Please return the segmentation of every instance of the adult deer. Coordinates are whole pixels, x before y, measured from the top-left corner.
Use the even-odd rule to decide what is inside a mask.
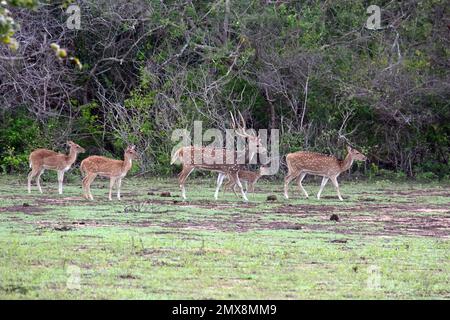
[[[256,154],[256,147],[261,153],[266,150],[262,144],[261,137],[248,132],[246,128],[245,121],[239,112],[239,116],[242,123],[240,125],[230,112],[232,121],[233,129],[238,136],[248,139],[249,145],[243,150],[233,150],[224,148],[204,147],[188,146],[179,148],[173,155],[171,160],[171,164],[175,163],[177,160],[181,160],[182,170],[178,177],[179,184],[182,192],[183,199],[186,200],[185,182],[188,177],[195,169],[218,172],[217,184],[214,198],[217,200],[220,187],[225,177],[228,176],[240,189],[244,201],[249,201],[244,191],[238,175],[239,171],[243,170],[245,163],[249,163]]]
[[[84,196],[87,199],[94,200],[90,190],[90,185],[98,175],[110,178],[109,195],[109,200],[112,200],[112,190],[115,184],[117,184],[117,199],[120,200],[120,191],[122,179],[125,176],[132,166],[132,160],[137,158],[138,154],[135,150],[135,145],[127,147],[124,153],[124,160],[116,160],[101,156],[91,156],[83,160],[80,166],[80,170],[85,176],[82,181]]]
[[[347,151],[348,153],[344,160],[339,160],[335,157],[313,152],[306,152],[302,151],[291,153],[286,156],[286,160],[288,168],[288,173],[285,178],[284,187],[284,195],[287,200],[288,198],[288,185],[292,180],[296,178],[300,189],[308,199],[308,194],[302,185],[302,181],[307,174],[322,176],[323,177],[320,189],[316,197],[319,199],[323,189],[330,178],[337,192],[339,200],[343,201],[340,192],[337,177],[343,172],[349,169],[355,160],[365,161],[367,158],[363,154],[347,145]]]
[[[40,177],[46,169],[57,171],[59,188],[58,189],[60,195],[63,191],[63,185],[64,173],[70,169],[72,165],[76,160],[78,154],[85,152],[85,149],[71,141],[66,142],[70,147],[70,151],[68,155],[59,153],[46,149],[37,149],[32,152],[29,157],[29,163],[31,171],[28,175],[28,193],[31,193],[31,182],[34,177],[36,177],[36,183],[41,194],[43,192],[40,183]]]
[[[271,174],[270,169],[270,168],[262,166],[257,170],[259,171],[249,171],[245,170],[239,171],[238,176],[242,184],[243,183],[245,187],[245,192],[254,192],[254,188],[257,182],[262,176]],[[226,189],[232,186],[233,193],[237,193],[235,191],[236,183],[235,185],[231,179],[228,179],[230,180],[226,183],[225,188]]]

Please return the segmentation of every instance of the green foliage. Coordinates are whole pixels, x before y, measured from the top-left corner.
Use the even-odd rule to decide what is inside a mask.
[[[448,9],[444,0],[407,1],[377,1],[382,8],[382,24],[392,26],[375,32],[365,29],[367,3],[353,0],[327,1],[314,1],[266,2],[231,1],[228,33],[224,33],[225,2],[198,1],[183,3],[173,1],[166,5],[159,1],[143,1],[145,17],[130,11],[130,19],[117,19],[117,7],[127,11],[126,3],[86,1],[92,23],[102,22],[97,29],[73,34],[66,39],[80,55],[86,73],[80,72],[76,82],[83,90],[74,90],[57,116],[47,111],[41,114],[50,115],[36,124],[37,117],[16,114],[6,115],[2,130],[0,153],[2,171],[26,170],[26,155],[32,146],[50,144],[64,128],[65,134],[83,137],[83,142],[109,156],[120,157],[127,143],[135,143],[143,152],[142,171],[163,175],[174,173],[178,168],[169,165],[172,142],[170,138],[171,129],[191,128],[193,120],[204,120],[204,128],[228,125],[225,115],[232,109],[244,110],[254,128],[268,128],[274,118],[276,127],[281,128],[281,155],[298,150],[311,150],[341,156],[344,151],[342,133],[362,151],[370,155],[369,178],[384,177],[403,179],[405,175],[428,177],[432,173],[440,178],[449,176],[450,117],[447,92],[449,49],[445,40],[448,32],[444,22]],[[17,27],[2,4],[0,8],[0,41],[8,43]],[[37,2],[32,0],[6,1],[7,6],[31,7]],[[125,107],[119,112],[109,109],[108,103]],[[67,0],[57,5],[64,8],[73,1]],[[307,102],[305,83],[307,77],[309,81]],[[346,113],[351,115],[342,128]],[[272,90],[268,101],[265,89]]]
[[[9,115],[5,116],[0,126],[0,168],[1,172],[5,173],[17,171],[22,172],[28,170],[28,155],[33,149],[41,144],[44,140],[42,136],[39,128],[35,121],[22,112],[13,116]]]
[[[429,182],[430,181],[436,180],[438,177],[435,173],[431,172],[421,172],[416,175],[416,179]]]
[[[447,163],[442,163],[435,160],[427,160],[415,167],[416,177],[424,179],[439,178],[444,178],[444,177],[449,175],[450,173],[450,165]]]

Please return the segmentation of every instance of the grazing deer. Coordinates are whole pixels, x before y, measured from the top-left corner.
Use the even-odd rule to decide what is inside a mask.
[[[364,161],[368,158],[358,151],[347,146],[348,153],[344,160],[339,160],[335,157],[313,152],[306,152],[302,151],[291,153],[286,156],[286,160],[288,168],[288,173],[285,178],[284,187],[284,195],[287,200],[288,198],[288,185],[292,180],[296,178],[300,189],[308,199],[308,194],[302,185],[302,181],[307,174],[322,176],[323,177],[320,189],[316,197],[319,199],[323,189],[330,178],[336,190],[339,198],[342,202],[343,200],[340,193],[337,177],[343,172],[349,169],[352,165],[354,160]]]
[[[261,166],[256,172],[254,171],[247,171],[245,170],[239,171],[238,176],[242,184],[242,182],[243,182],[245,186],[245,193],[249,192],[247,191],[254,192],[254,187],[259,179],[264,175],[270,175],[270,171],[268,167]],[[228,177],[229,181],[226,184],[224,188],[225,190],[230,187],[233,186],[232,191],[236,194],[235,190],[236,184],[233,184],[233,181]]]
[[[58,189],[60,195],[63,191],[63,185],[64,173],[70,169],[72,165],[76,160],[78,153],[82,153],[86,150],[72,141],[68,141],[67,143],[70,147],[70,151],[68,155],[63,154],[47,149],[37,149],[32,152],[29,157],[29,163],[31,171],[28,175],[28,193],[31,193],[31,182],[34,177],[36,177],[36,183],[41,194],[43,192],[40,183],[40,178],[45,169],[57,171],[59,188]]]
[[[238,175],[239,171],[243,170],[243,165],[251,161],[256,153],[249,150],[248,146],[242,151],[222,148],[187,146],[179,148],[173,155],[171,161],[172,165],[175,161],[180,160],[182,164],[182,170],[178,177],[179,184],[182,192],[183,199],[186,200],[186,194],[184,185],[187,178],[195,169],[219,172],[216,189],[214,197],[217,200],[220,187],[225,177],[228,176],[235,185],[239,186],[244,201],[249,201],[244,191]],[[242,124],[239,125],[231,113],[232,124],[236,134],[249,140],[249,143],[258,148],[262,153],[266,150],[263,146],[260,137],[247,132],[245,121],[240,113],[239,114]]]
[[[138,154],[135,150],[135,145],[127,147],[124,153],[124,160],[117,160],[108,158],[101,156],[91,156],[83,160],[80,166],[80,170],[85,176],[82,181],[84,196],[87,199],[94,200],[90,190],[90,186],[93,181],[98,175],[110,178],[109,195],[109,200],[112,200],[112,189],[116,183],[117,185],[117,199],[120,200],[120,191],[122,179],[125,176],[132,166],[132,160],[137,158]]]

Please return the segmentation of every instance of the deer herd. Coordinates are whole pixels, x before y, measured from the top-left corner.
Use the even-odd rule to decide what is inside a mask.
[[[246,165],[255,157],[257,152],[248,146],[253,144],[261,153],[266,151],[259,136],[247,130],[243,116],[239,113],[239,119],[231,114],[232,125],[236,135],[249,141],[244,150],[239,150],[223,148],[190,146],[182,147],[175,151],[171,159],[171,165],[180,160],[183,169],[178,176],[178,180],[182,197],[186,201],[185,181],[195,169],[214,172],[218,173],[216,189],[214,196],[217,201],[220,188],[226,176],[228,181],[225,185],[225,189],[231,187],[235,195],[238,187],[244,201],[248,201],[247,192],[254,192],[254,187],[259,178],[270,173],[270,169],[262,164],[256,172],[246,170]],[[318,200],[329,179],[335,187],[339,200],[343,201],[337,179],[342,172],[349,170],[355,160],[364,161],[368,159],[363,154],[347,145],[347,155],[342,161],[335,157],[313,152],[302,151],[286,154],[286,160],[288,172],[284,179],[284,197],[288,199],[288,185],[295,178],[299,187],[307,199],[309,196],[301,183],[306,175],[322,176],[322,182],[317,196]],[[112,200],[112,191],[115,185],[117,186],[117,199],[120,199],[120,192],[122,181],[132,166],[132,161],[138,157],[138,153],[133,145],[126,148],[123,161],[96,155],[90,156],[83,160],[80,165],[80,170],[83,176],[82,182],[83,194],[86,199],[93,200],[90,186],[97,176],[105,177],[110,179],[109,190],[109,200]],[[28,175],[28,193],[31,193],[31,182],[34,177],[38,188],[41,194],[40,177],[45,170],[57,170],[59,195],[63,193],[63,185],[64,173],[69,170],[76,160],[78,154],[86,150],[70,140],[66,143],[71,148],[68,155],[45,149],[34,150],[29,157],[29,163],[31,171]]]

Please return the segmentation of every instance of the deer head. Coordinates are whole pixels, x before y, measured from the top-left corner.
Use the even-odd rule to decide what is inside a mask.
[[[125,151],[125,156],[129,157],[131,159],[136,159],[140,157],[135,149],[135,145],[130,145],[132,146],[128,146]]]
[[[351,156],[354,160],[365,161],[367,160],[367,157],[355,149],[349,146],[347,146],[347,150],[349,155],[351,155]]]
[[[69,149],[74,149],[76,153],[84,153],[85,151],[85,149],[80,146],[72,141],[67,141],[66,144],[71,148]]]

